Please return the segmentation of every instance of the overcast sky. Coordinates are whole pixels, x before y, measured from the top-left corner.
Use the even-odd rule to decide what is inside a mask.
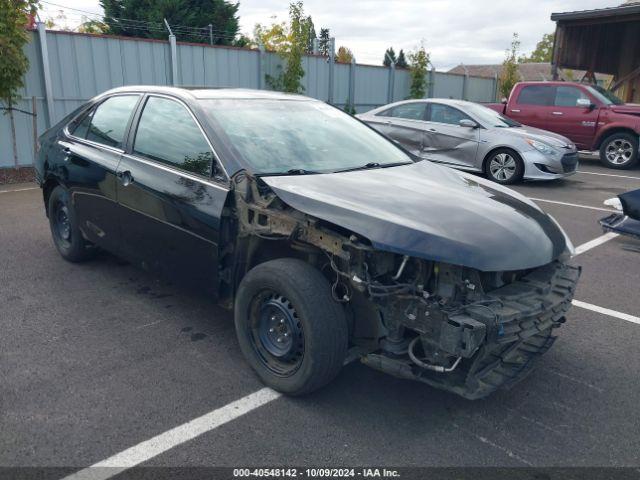
[[[591,0],[304,0],[305,12],[311,15],[318,33],[321,27],[328,27],[336,40],[336,48],[343,45],[351,49],[359,63],[379,64],[387,47],[393,46],[397,53],[402,47],[406,51],[413,49],[423,40],[433,63],[439,70],[445,70],[460,63],[471,64],[501,63],[514,31],[518,32],[522,43],[521,50],[526,53],[533,49],[544,33],[554,32],[555,25],[550,19],[550,13],[599,8],[617,5],[623,1]],[[274,15],[278,21],[287,19],[289,1],[280,0],[242,0],[239,11],[241,32],[250,35],[256,22],[270,24]],[[102,13],[97,0],[50,0],[56,4],[97,13]],[[79,13],[67,9],[66,14],[71,24],[79,20]],[[47,13],[53,15],[60,8],[43,1]]]

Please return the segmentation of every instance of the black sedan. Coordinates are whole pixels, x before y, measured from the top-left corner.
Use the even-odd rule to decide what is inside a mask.
[[[41,136],[36,168],[55,245],[64,258],[75,263],[90,259],[100,248],[174,280],[179,279],[208,292],[224,306],[233,308],[239,344],[249,363],[266,384],[288,394],[305,394],[322,386],[336,376],[349,353],[375,369],[442,388],[473,400],[520,380],[531,368],[536,358],[553,344],[552,330],[564,321],[580,271],[567,263],[573,247],[559,225],[524,196],[477,177],[419,160],[358,120],[329,105],[306,97],[251,90],[186,89],[163,87],[125,87],[106,92],[83,105]]]

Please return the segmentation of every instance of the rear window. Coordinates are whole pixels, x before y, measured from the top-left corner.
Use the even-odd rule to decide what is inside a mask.
[[[531,85],[529,86],[525,86],[520,92],[517,102],[518,104],[527,105],[552,106],[554,102],[555,88],[551,86],[537,85]]]

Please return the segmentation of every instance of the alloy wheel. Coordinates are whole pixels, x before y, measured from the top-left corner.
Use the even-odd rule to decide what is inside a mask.
[[[627,139],[619,138],[608,143],[605,150],[606,157],[609,162],[616,165],[623,165],[629,162],[633,156],[633,145]]]
[[[512,178],[516,171],[517,165],[515,159],[507,153],[500,153],[495,155],[490,162],[489,169],[492,176],[496,179],[502,181],[507,181]]]

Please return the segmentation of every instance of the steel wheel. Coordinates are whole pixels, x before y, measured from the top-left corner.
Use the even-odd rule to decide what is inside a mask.
[[[510,154],[503,152],[494,156],[491,160],[489,166],[489,170],[492,177],[503,182],[507,182],[512,179],[512,178],[516,172],[517,166],[516,161]]]
[[[67,205],[60,201],[56,202],[53,214],[54,226],[54,232],[58,239],[64,246],[68,247],[71,245],[72,237],[72,230],[69,215],[69,211]]]
[[[276,292],[265,290],[253,299],[251,307],[251,339],[252,345],[263,365],[274,374],[280,376],[289,376],[295,373],[302,363],[304,351],[304,338],[302,324],[295,309],[289,300]]]
[[[618,165],[623,165],[631,161],[633,157],[633,145],[628,140],[621,138],[617,138],[608,143],[605,149],[605,154],[607,159],[611,164]]]

